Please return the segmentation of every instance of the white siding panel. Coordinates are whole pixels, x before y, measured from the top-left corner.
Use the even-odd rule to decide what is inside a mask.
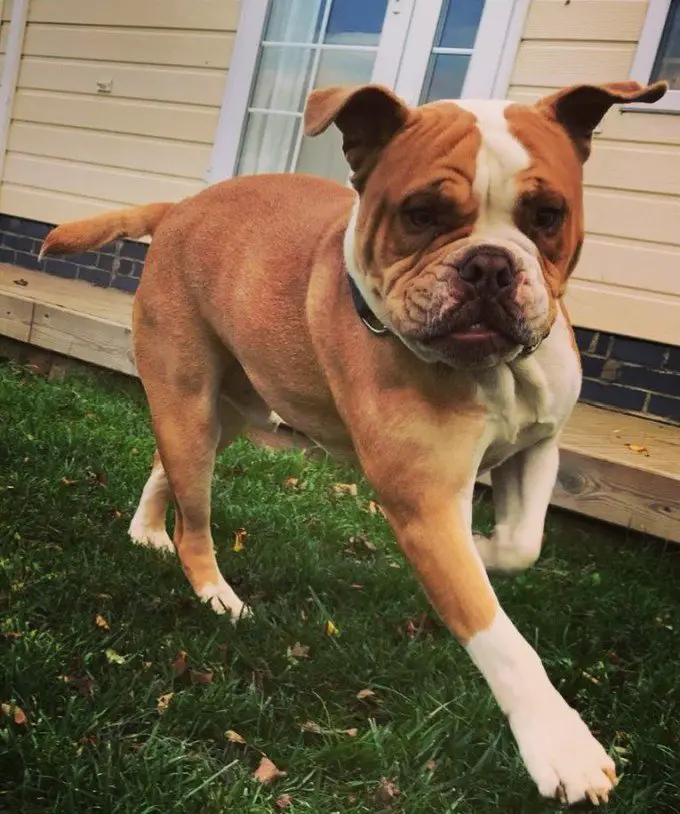
[[[572,0],[568,3],[563,0],[535,0],[531,6],[523,35],[526,40],[572,40],[581,41],[591,40],[603,41],[636,42],[644,21],[647,4],[645,0]]]
[[[680,198],[668,196],[658,196],[629,192],[622,192],[587,188],[585,192],[585,223],[589,232],[603,236],[607,235],[662,244],[680,245]]]
[[[152,27],[177,29],[236,30],[242,0],[31,0],[28,22],[42,22],[81,25],[111,25],[138,28]]]
[[[152,136],[212,145],[216,131],[219,111],[216,107],[196,106],[125,99],[118,99],[103,95],[98,96],[81,94],[58,93],[25,89],[18,91],[15,98],[14,117],[17,122],[29,122],[70,126],[144,136]]]
[[[61,192],[48,191],[4,182],[0,190],[0,211],[22,217],[50,223],[54,223],[85,218],[110,211],[118,206],[123,206],[125,203],[73,195]]]
[[[680,152],[677,148],[638,144],[619,144],[599,139],[585,168],[585,181],[589,185],[613,189],[641,191],[680,196]]]
[[[230,32],[201,32],[114,28],[34,24],[28,26],[24,46],[24,55],[29,56],[48,57],[160,65],[171,65],[227,69],[233,48],[234,34]]]
[[[542,86],[557,88],[576,83],[602,83],[612,81],[620,81],[628,77],[635,50],[635,44],[602,44],[586,43],[578,45],[558,42],[546,42],[524,41],[520,47],[512,79],[513,84],[536,85],[538,80]]]
[[[72,128],[40,125],[17,122],[10,133],[9,150],[15,152],[133,170],[180,176],[200,181],[204,177],[210,158],[211,150],[209,146],[168,140],[152,139]]]

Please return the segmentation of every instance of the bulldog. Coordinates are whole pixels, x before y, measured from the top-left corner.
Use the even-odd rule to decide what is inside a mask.
[[[412,109],[381,86],[333,87],[310,93],[304,115],[305,133],[313,137],[334,125],[341,131],[353,189],[321,178],[292,174],[241,177],[219,183],[180,203],[153,204],[59,226],[46,237],[42,253],[62,254],[94,248],[120,237],[154,236],[134,305],[133,334],[136,365],[149,402],[158,452],[129,531],[135,541],[177,553],[194,592],[218,611],[239,617],[248,611],[222,575],[215,556],[210,523],[210,489],[216,453],[251,427],[269,427],[282,421],[331,454],[356,459],[374,489],[399,542],[438,613],[480,670],[508,720],[524,761],[541,794],[569,803],[606,801],[616,781],[614,762],[552,685],[538,656],[500,606],[485,569],[512,571],[529,567],[540,555],[545,515],[557,475],[559,433],[579,396],[580,362],[563,297],[583,242],[582,166],[590,154],[592,131],[614,103],[658,101],[667,88],[663,82],[644,87],[632,82],[571,86],[527,106],[501,101],[439,101]],[[473,489],[478,473],[491,470],[496,526],[490,538],[472,534]],[[166,512],[171,499],[177,507],[173,541],[166,532]]]

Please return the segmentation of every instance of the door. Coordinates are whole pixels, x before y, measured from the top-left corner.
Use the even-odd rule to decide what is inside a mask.
[[[348,170],[341,149],[341,136],[335,127],[313,140],[303,136],[302,114],[306,97],[312,89],[338,84],[349,85],[375,82],[388,86],[411,105],[436,99],[466,96],[491,97],[513,7],[512,0],[297,0],[250,0],[244,3],[208,180],[212,182],[234,175],[275,172],[304,172],[346,181]]]

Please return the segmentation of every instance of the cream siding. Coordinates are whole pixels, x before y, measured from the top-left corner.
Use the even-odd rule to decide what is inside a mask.
[[[120,205],[179,199],[201,190],[208,167],[240,10],[238,0],[31,0],[0,195],[0,211],[51,223],[85,216]],[[111,83],[111,93],[98,92],[98,83]],[[8,18],[10,5],[6,2],[3,17]]]
[[[674,344],[680,344],[680,195],[680,115],[643,113],[613,109],[605,118],[595,138],[593,153],[585,168],[586,192],[585,196],[587,236],[581,260],[569,289],[568,305],[576,325]],[[529,102],[562,86],[579,82],[602,82],[628,79],[648,4],[643,0],[532,0],[511,82],[510,99]]]

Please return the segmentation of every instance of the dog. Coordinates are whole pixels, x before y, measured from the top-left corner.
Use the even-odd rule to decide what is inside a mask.
[[[582,166],[590,154],[592,132],[613,104],[657,101],[667,89],[663,82],[645,86],[628,82],[568,87],[527,106],[503,101],[439,101],[410,109],[387,88],[376,85],[325,88],[310,93],[304,113],[305,134],[313,138],[334,124],[341,132],[353,188],[312,176],[287,174],[240,177],[219,183],[182,202],[153,204],[61,225],[47,235],[42,253],[61,254],[95,248],[116,238],[153,236],[133,310],[133,340],[136,363],[149,403],[158,450],[129,532],[136,541],[176,552],[194,592],[216,610],[239,617],[248,611],[218,569],[210,527],[210,488],[216,453],[250,427],[269,428],[281,420],[330,454],[358,461],[435,609],[481,671],[508,720],[526,766],[542,795],[568,803],[605,801],[617,781],[614,763],[550,682],[541,661],[499,605],[485,570],[517,571],[531,566],[539,556],[546,512],[557,475],[559,434],[580,394],[580,362],[563,297],[583,242]],[[472,490],[479,472],[491,473],[496,524],[490,538],[472,534]],[[172,499],[177,507],[173,541],[165,530],[166,511]]]

